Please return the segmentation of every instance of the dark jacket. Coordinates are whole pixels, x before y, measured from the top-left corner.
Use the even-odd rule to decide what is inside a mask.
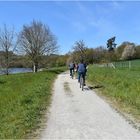
[[[79,64],[78,65],[78,72],[80,72],[85,73],[86,71],[86,69],[85,64],[81,63]]]

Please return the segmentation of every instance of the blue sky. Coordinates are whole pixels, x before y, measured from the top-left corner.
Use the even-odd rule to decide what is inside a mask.
[[[133,42],[140,45],[140,1],[93,1],[52,1],[41,1],[43,2],[37,1],[24,1],[22,2],[19,1],[15,2],[0,2],[0,28],[4,23],[10,26],[14,25],[16,31],[21,31],[23,24],[29,24],[33,19],[41,21],[49,26],[52,31],[57,37],[60,48],[60,54],[66,53],[71,50],[73,45],[75,41],[80,40],[84,40],[87,46],[94,48],[101,45],[105,46],[107,40],[111,37],[116,36],[116,42],[119,46],[123,41],[128,41]]]

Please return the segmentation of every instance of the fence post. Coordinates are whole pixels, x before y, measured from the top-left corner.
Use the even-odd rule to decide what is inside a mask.
[[[131,67],[131,61],[129,61],[129,70]]]

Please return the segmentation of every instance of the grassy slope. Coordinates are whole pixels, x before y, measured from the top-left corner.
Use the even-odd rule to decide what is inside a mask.
[[[49,105],[50,101],[51,94],[51,90],[53,82],[56,77],[56,75],[64,70],[60,68],[59,70],[54,69],[49,71],[36,73],[37,74],[30,73],[22,74],[18,74],[6,76],[0,76],[0,137],[1,139],[12,138],[24,138],[28,132],[29,133],[33,128],[35,128],[38,123],[41,116],[41,111],[45,110],[48,105]]]
[[[99,88],[102,94],[108,97],[113,100],[117,101],[118,106],[128,112],[132,114],[137,118],[140,119],[140,75],[139,70],[120,69],[105,68],[101,68],[92,66],[90,66],[88,72],[88,80],[96,87],[101,87],[103,88]]]

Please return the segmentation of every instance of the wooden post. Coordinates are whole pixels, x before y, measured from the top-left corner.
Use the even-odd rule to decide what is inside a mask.
[[[131,61],[129,61],[129,69],[131,69]]]

